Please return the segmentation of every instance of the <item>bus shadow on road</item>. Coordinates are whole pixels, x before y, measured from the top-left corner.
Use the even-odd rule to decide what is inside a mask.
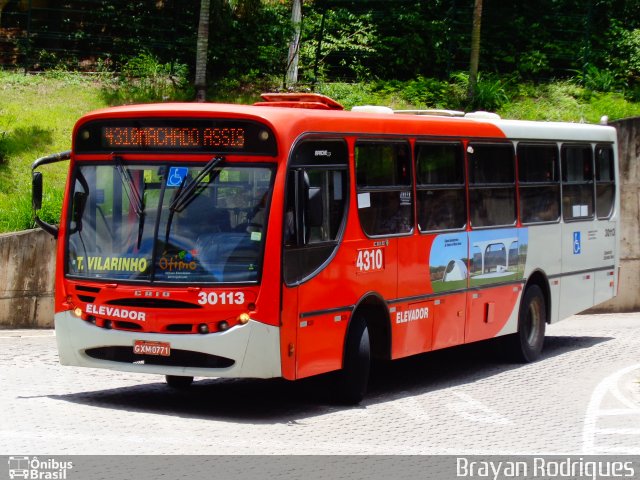
[[[162,383],[149,383],[119,388],[49,396],[49,398],[102,408],[229,422],[274,424],[291,423],[344,409],[364,409],[372,405],[430,393],[479,382],[494,376],[525,367],[521,364],[511,363],[503,359],[497,341],[488,341],[436,351],[390,362],[375,362],[372,370],[368,395],[358,406],[345,406],[333,402],[329,385],[322,377],[294,382],[278,379],[265,380],[249,379],[200,379],[186,390],[175,390]],[[531,377],[538,375],[546,377],[547,363],[557,357],[587,349],[614,339],[609,337],[546,336],[542,358],[528,369],[527,375]],[[142,382],[147,377],[140,376]]]
[[[526,364],[514,362],[504,353],[499,338],[491,340],[436,351],[378,365],[377,371],[371,380],[369,391],[373,394],[387,395],[396,398],[402,393],[416,395],[482,381],[495,375],[524,368]],[[528,375],[535,375],[537,371],[544,377],[548,362],[559,356],[589,348],[614,339],[610,337],[546,336],[545,346],[540,359],[530,365],[534,368],[529,369]]]

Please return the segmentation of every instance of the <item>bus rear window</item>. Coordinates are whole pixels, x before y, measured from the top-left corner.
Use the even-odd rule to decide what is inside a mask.
[[[615,199],[615,183],[614,160],[613,148],[608,145],[598,145],[596,148],[596,212],[599,219],[605,219],[610,217],[613,210]]]

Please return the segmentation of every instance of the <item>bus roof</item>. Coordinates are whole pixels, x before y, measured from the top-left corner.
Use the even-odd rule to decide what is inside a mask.
[[[77,122],[76,128],[88,121],[100,119],[141,117],[194,118],[247,118],[270,125],[281,135],[291,135],[293,139],[306,132],[324,133],[331,132],[359,135],[395,135],[482,138],[505,138],[520,140],[615,142],[616,132],[613,127],[593,124],[535,121],[508,120],[493,118],[475,118],[451,116],[391,114],[336,110],[322,110],[276,106],[209,103],[157,103],[112,107],[88,113]]]

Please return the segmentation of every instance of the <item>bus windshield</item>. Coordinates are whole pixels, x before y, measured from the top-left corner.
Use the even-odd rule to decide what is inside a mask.
[[[75,170],[68,235],[67,275],[87,279],[126,281],[197,283],[258,282],[262,263],[269,198],[273,175],[273,167],[265,164],[231,164],[218,157],[206,164],[124,163],[116,157],[112,163],[82,164]]]

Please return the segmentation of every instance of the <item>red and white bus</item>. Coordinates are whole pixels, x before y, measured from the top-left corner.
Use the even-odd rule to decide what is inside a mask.
[[[34,208],[41,207],[42,174],[34,170],[44,164],[71,159],[60,226],[37,222],[58,238],[55,307],[56,334],[61,364],[165,375],[170,386],[188,386],[195,377],[239,377],[299,379],[330,372],[339,399],[357,403],[366,391],[371,358],[393,359],[496,337],[521,361],[534,361],[541,353],[546,325],[616,296],[618,276],[619,201],[615,128],[598,125],[500,120],[496,115],[443,112],[414,116],[377,107],[345,111],[327,96],[265,94],[265,101],[251,106],[216,104],[161,104],[117,107],[89,113],[76,122],[71,151],[37,160],[33,167]]]

